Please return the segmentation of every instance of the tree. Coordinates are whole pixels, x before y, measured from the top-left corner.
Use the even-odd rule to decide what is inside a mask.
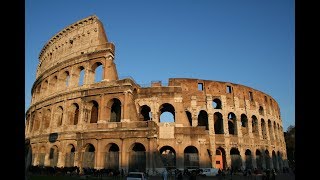
[[[284,136],[286,144],[287,156],[289,164],[289,166],[294,166],[295,164],[295,126],[290,125],[287,130],[288,131],[284,132]]]

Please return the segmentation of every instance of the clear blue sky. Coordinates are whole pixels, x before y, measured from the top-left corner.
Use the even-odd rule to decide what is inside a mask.
[[[104,25],[108,40],[116,45],[115,60],[119,77],[122,78],[130,76],[140,85],[147,84],[158,79],[165,83],[170,78],[195,78],[208,80],[223,81],[245,85],[261,91],[273,97],[279,103],[284,131],[286,131],[289,125],[295,125],[295,18],[294,0],[116,0],[26,0],[25,33],[25,111],[30,105],[32,84],[34,83],[39,53],[47,41],[66,26],[91,15],[97,15]]]

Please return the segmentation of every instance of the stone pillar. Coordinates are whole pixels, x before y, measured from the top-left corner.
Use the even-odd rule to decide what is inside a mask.
[[[105,96],[100,96],[99,111],[98,123],[105,123],[107,122],[106,118],[107,120],[106,115],[106,111],[107,107],[106,109],[107,103],[105,101]]]
[[[242,162],[242,167],[241,165],[242,170],[246,169],[246,157],[245,153],[246,149],[244,148],[239,148],[241,158]]]
[[[104,60],[105,64],[104,69],[103,81],[109,81],[118,80],[118,76],[115,63],[114,64],[114,59],[110,54],[109,56],[105,56],[105,62]]]
[[[228,124],[228,114],[227,113],[229,112],[224,111],[223,114],[223,118],[222,116],[223,120],[223,127],[224,135],[228,137],[229,135],[229,131],[228,127],[229,129]]]
[[[60,151],[59,153],[58,151],[58,158],[57,167],[64,167],[65,163],[65,154],[64,153]]]
[[[256,167],[257,168],[256,156],[255,152],[252,152],[251,155],[252,161],[252,165],[253,169],[252,169],[253,171]]]
[[[104,167],[104,163],[105,153],[103,153],[103,149],[99,146],[101,146],[100,143],[101,143],[100,139],[97,139],[97,147],[95,153],[95,168],[98,169],[102,169]]]
[[[230,148],[227,148],[226,146],[225,151],[226,155],[225,153],[226,157],[226,160],[227,166],[225,167],[229,168],[227,167],[231,168],[231,161]]]

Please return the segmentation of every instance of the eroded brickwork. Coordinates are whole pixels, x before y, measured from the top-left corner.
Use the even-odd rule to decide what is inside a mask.
[[[205,167],[226,168],[230,167],[239,168],[275,168],[279,169],[287,165],[286,160],[286,150],[280,113],[280,109],[276,101],[269,95],[249,87],[232,83],[197,79],[179,78],[171,78],[166,86],[154,81],[150,87],[142,87],[131,78],[119,79],[114,61],[115,53],[115,46],[109,42],[102,24],[96,16],[90,16],[66,27],[50,39],[40,53],[36,79],[32,89],[32,102],[26,114],[26,139],[30,140],[33,157],[32,165],[65,167],[70,166],[101,168],[118,168],[126,171],[135,169],[152,171],[166,167],[182,169],[186,168]],[[169,113],[172,117],[171,122],[164,122],[163,113]],[[96,81],[97,69],[102,67],[101,81]]]

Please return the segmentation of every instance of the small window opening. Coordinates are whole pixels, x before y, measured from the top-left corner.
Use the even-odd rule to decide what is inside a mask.
[[[203,91],[203,83],[198,83],[198,90]]]
[[[226,87],[226,92],[228,93],[232,93],[232,87],[228,85]]]
[[[250,101],[253,101],[253,94],[250,90],[249,92],[249,95]]]

